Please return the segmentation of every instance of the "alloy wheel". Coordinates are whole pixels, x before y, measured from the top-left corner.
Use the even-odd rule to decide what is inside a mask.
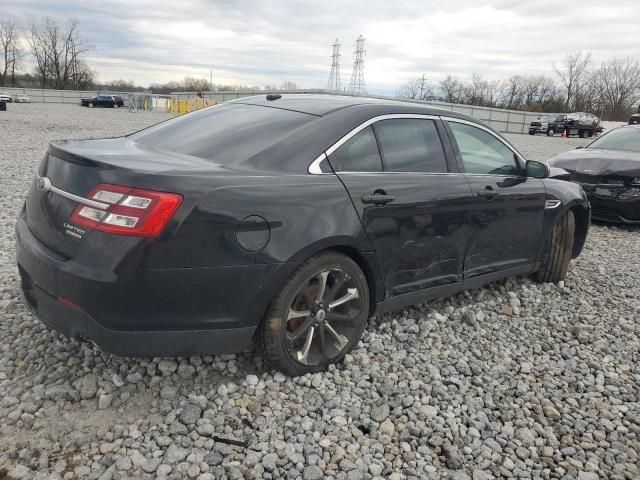
[[[302,284],[295,295],[287,313],[285,328],[285,339],[288,352],[299,363],[312,366],[326,363],[338,356],[351,344],[355,336],[360,334],[357,320],[362,310],[362,303],[357,283],[350,274],[340,268],[330,268],[318,272]]]

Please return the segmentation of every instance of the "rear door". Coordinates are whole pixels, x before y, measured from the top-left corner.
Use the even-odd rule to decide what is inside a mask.
[[[416,115],[386,115],[369,121],[344,138],[327,152],[332,166],[346,187],[370,240],[377,252],[384,272],[386,297],[434,286],[458,282],[461,278],[469,225],[468,209],[471,198],[469,185],[461,174],[455,172],[455,164],[450,162],[441,141],[441,134],[446,135],[439,118]]]
[[[535,263],[542,233],[545,199],[545,190],[543,181],[524,175],[524,161],[514,149],[490,130],[472,122],[449,118],[447,124],[460,165],[476,200],[473,204],[471,221],[474,230],[465,259],[464,272],[465,278],[513,269],[525,270]]]

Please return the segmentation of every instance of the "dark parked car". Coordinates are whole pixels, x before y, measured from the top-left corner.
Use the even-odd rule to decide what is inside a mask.
[[[123,99],[119,96],[111,95],[99,95],[94,97],[81,99],[81,106],[85,106],[90,108],[97,107],[103,107],[116,108],[120,107],[124,105]]]
[[[501,135],[468,116],[420,105],[346,97],[291,95],[271,95],[240,99],[173,119],[122,138],[53,142],[40,165],[17,224],[17,258],[25,300],[42,321],[69,336],[89,338],[102,349],[116,354],[153,356],[235,352],[246,348],[253,337],[271,366],[290,374],[318,371],[339,360],[358,342],[369,316],[521,274],[534,274],[541,282],[564,279],[570,259],[581,254],[590,218],[588,202],[579,185],[550,178],[547,165],[526,160]]]
[[[591,202],[593,218],[602,221],[630,224],[640,224],[640,125],[630,125],[612,130],[586,147],[563,153],[550,160],[549,165],[561,168],[569,172],[573,181],[581,184]]]
[[[640,113],[635,114],[631,115],[628,123],[629,125],[633,125],[640,124]]]

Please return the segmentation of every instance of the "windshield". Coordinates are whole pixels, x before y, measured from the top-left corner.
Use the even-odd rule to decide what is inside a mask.
[[[317,117],[308,114],[275,108],[229,103],[206,108],[159,124],[133,134],[129,138],[151,148],[195,156],[226,165],[236,165],[286,138],[295,130]]]
[[[598,149],[621,150],[627,151],[640,152],[640,128],[627,127],[629,128],[620,128],[613,130],[592,143],[587,147],[591,149]]]
[[[555,117],[551,116],[544,116],[540,119],[544,122],[551,122],[555,120]]]

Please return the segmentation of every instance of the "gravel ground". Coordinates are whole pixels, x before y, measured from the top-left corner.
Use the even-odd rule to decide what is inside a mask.
[[[640,230],[593,226],[584,254],[573,263],[565,284],[538,285],[523,277],[373,319],[361,342],[343,364],[324,373],[292,379],[265,370],[257,354],[161,359],[128,359],[109,355],[46,330],[20,303],[14,256],[13,226],[35,167],[50,139],[122,134],[166,118],[166,114],[83,109],[76,105],[12,105],[0,115],[0,176],[2,188],[0,203],[0,478],[269,478],[441,478],[462,479],[519,478],[637,479],[640,447],[640,340]],[[544,159],[561,151],[585,144],[586,140],[511,135],[511,139],[529,158]],[[215,435],[248,441],[247,448],[216,442]]]

